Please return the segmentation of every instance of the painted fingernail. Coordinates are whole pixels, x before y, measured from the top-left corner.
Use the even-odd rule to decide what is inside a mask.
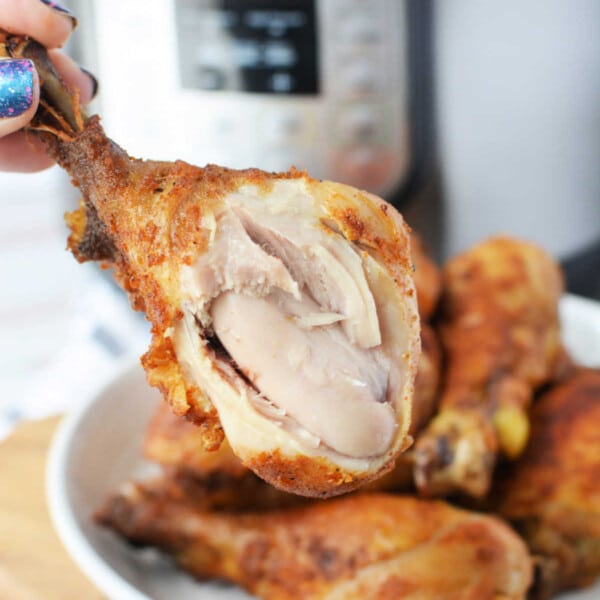
[[[10,59],[6,60],[0,60],[0,118],[4,118],[15,117],[20,115],[31,107],[33,101],[34,79],[34,67],[32,61],[25,59]]]
[[[94,99],[98,93],[99,85],[97,78],[93,75],[90,71],[83,67],[80,67],[80,70],[87,75],[90,79],[92,83],[92,94],[91,99]]]
[[[77,20],[71,11],[64,7],[58,3],[51,0],[41,0],[42,3],[48,6],[54,10],[66,16],[70,17],[73,22],[74,29],[77,25]]]

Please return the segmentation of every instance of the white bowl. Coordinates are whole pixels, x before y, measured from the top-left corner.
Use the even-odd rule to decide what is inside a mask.
[[[239,589],[223,584],[198,582],[177,569],[172,563],[154,551],[133,549],[111,532],[94,524],[92,516],[111,491],[124,481],[149,475],[157,470],[155,466],[143,460],[141,453],[142,438],[148,422],[160,400],[158,392],[148,387],[141,366],[132,364],[96,395],[84,400],[78,409],[63,421],[52,444],[47,471],[47,490],[51,516],[61,539],[75,561],[94,583],[112,600],[241,600],[252,598]],[[600,367],[600,304],[567,295],[561,304],[564,338],[569,349],[582,364]],[[600,596],[600,583],[590,589],[559,596],[563,600],[597,600]]]
[[[155,551],[133,549],[111,532],[94,524],[93,515],[113,489],[125,481],[157,472],[156,466],[143,460],[141,453],[143,434],[160,398],[158,392],[147,385],[141,366],[132,364],[95,396],[87,400],[61,423],[53,441],[48,461],[47,480],[48,501],[52,519],[61,539],[74,560],[93,582],[112,600],[241,600],[252,598],[237,588],[217,583],[201,583],[188,576]]]

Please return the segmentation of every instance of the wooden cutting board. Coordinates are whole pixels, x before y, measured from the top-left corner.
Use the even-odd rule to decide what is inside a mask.
[[[45,496],[45,468],[49,445],[59,420],[55,418],[24,423],[6,440],[0,443],[0,600],[105,600],[105,596],[101,594],[78,568],[67,553],[54,530],[47,508]]]

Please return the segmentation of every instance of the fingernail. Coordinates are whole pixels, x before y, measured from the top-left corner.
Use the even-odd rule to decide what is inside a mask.
[[[0,60],[0,118],[4,118],[15,117],[20,115],[31,107],[33,101],[34,79],[34,67],[32,61],[25,59],[10,59],[6,60]]]
[[[54,10],[64,15],[69,17],[73,22],[73,28],[77,27],[77,20],[71,11],[64,7],[58,3],[51,0],[41,0],[42,3],[48,6]]]
[[[97,78],[93,75],[90,71],[83,67],[80,67],[80,70],[88,76],[92,82],[92,94],[91,99],[94,99],[98,93],[99,85]]]

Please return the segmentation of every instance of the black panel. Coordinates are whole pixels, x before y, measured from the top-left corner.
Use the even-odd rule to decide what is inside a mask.
[[[177,0],[177,26],[179,49],[179,60],[183,87],[207,90],[230,90],[276,94],[317,94],[319,90],[317,32],[315,0]]]

